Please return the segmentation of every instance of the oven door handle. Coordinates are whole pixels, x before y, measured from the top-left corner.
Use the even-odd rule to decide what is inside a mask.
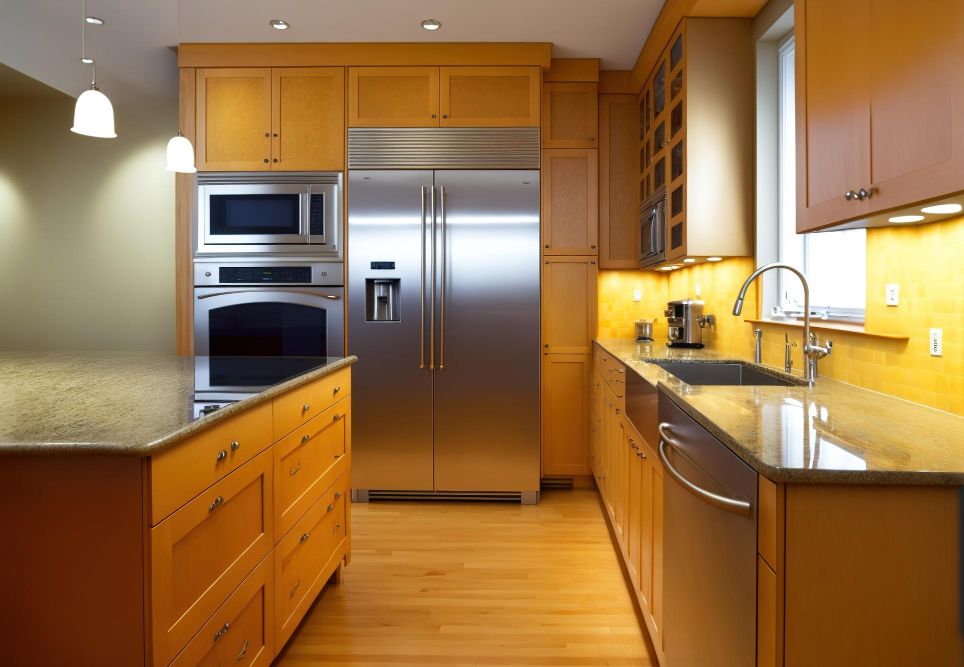
[[[294,290],[274,289],[269,290],[259,289],[250,289],[246,290],[234,290],[200,295],[196,296],[198,300],[227,295],[250,293],[262,293],[269,291],[272,293],[284,293],[311,296],[316,296],[332,300],[339,300],[341,297],[337,295],[321,294],[314,294],[307,292]]]

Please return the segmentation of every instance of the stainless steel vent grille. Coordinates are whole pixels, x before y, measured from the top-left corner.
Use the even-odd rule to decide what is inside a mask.
[[[278,184],[339,184],[341,175],[339,172],[208,172],[197,174],[199,185],[224,184],[247,184],[251,183]]]
[[[523,499],[521,492],[448,492],[414,491],[369,490],[368,495],[368,501],[385,500],[406,500],[423,501],[427,500],[444,501],[485,501],[508,502],[519,502]]]
[[[538,169],[540,161],[540,143],[539,128],[350,128],[348,132],[348,169]]]

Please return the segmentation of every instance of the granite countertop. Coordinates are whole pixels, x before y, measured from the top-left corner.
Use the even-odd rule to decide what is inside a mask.
[[[281,376],[266,386],[252,388],[253,394],[196,420],[193,413],[196,362],[202,358],[169,356],[147,353],[104,352],[2,352],[0,356],[0,455],[88,455],[149,456],[208,426],[302,384],[354,363],[356,356],[307,359],[303,371],[290,377]],[[258,358],[262,370],[266,358]]]
[[[704,364],[742,358],[712,350],[666,348],[665,340],[639,344],[633,339],[598,338],[597,343],[654,386],[660,387],[673,402],[719,439],[752,468],[774,482],[964,485],[964,418],[827,378],[819,378],[812,387],[805,385],[789,387],[765,386],[691,386],[650,362],[670,359]],[[750,365],[773,374],[773,367]]]

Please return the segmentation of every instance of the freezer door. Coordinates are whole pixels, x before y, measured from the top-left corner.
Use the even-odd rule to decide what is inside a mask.
[[[348,182],[348,351],[360,360],[352,367],[353,416],[352,421],[352,486],[357,489],[408,490],[433,490],[432,371],[429,367],[431,237],[433,182],[433,171],[351,171]],[[422,284],[425,275],[424,310]]]
[[[540,480],[539,328],[540,324],[539,171],[468,170],[464,171],[436,171],[436,242],[435,411],[435,487],[437,491],[538,491]]]

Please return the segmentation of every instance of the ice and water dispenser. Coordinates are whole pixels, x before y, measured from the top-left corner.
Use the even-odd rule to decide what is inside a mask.
[[[369,277],[366,281],[366,320],[371,321],[400,321],[399,307],[400,303],[400,279],[384,278],[373,279]]]

